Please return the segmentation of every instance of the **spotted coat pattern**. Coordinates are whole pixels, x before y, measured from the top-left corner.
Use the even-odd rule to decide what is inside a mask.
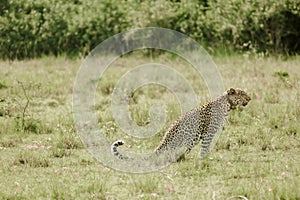
[[[201,150],[200,157],[204,157],[208,155],[212,148],[214,143],[213,142],[214,138],[223,126],[227,119],[228,111],[232,110],[239,106],[246,106],[251,99],[243,90],[239,89],[229,88],[225,93],[214,100],[209,102],[201,107],[195,108],[187,113],[181,117],[170,126],[163,139],[160,145],[155,150],[156,154],[159,154],[163,152],[172,151],[178,149],[183,149],[183,155],[188,152],[201,141]],[[117,147],[123,145],[124,143],[121,139],[112,144],[111,149],[112,153],[116,156],[121,159],[128,158],[118,152]]]

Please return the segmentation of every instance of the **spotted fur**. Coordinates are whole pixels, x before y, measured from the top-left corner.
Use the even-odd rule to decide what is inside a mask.
[[[184,149],[182,156],[187,153],[195,146],[201,141],[201,151],[200,156],[203,158],[209,154],[215,142],[214,140],[227,119],[228,111],[235,109],[241,106],[246,106],[251,99],[244,90],[239,89],[229,88],[224,94],[202,106],[194,109],[188,112],[176,121],[170,126],[163,139],[160,145],[155,150],[156,154],[159,154],[163,152],[172,151],[178,149]],[[111,150],[114,155],[121,159],[125,159],[126,157],[119,153],[117,147],[122,145],[125,143],[121,140],[118,140],[111,145]]]

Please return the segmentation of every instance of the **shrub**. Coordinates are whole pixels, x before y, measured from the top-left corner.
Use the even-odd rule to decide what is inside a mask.
[[[255,0],[251,1],[239,0],[224,1],[218,0],[210,1],[210,7],[216,9],[210,9],[207,17],[216,31],[217,35],[221,42],[230,45],[232,44],[235,49],[242,50],[250,50],[253,48],[259,51],[270,51],[274,53],[294,53],[299,52],[299,40],[295,39],[300,37],[300,4],[295,0],[283,0],[261,1]]]
[[[84,54],[88,52],[100,42],[108,37],[121,31],[122,27],[125,23],[120,24],[122,17],[122,12],[118,11],[118,4],[114,4],[110,1],[102,1],[101,4],[97,1],[72,1],[74,2],[54,0],[49,1],[45,0],[39,0],[35,1],[31,0],[13,0],[11,1],[3,1],[2,6],[0,20],[1,31],[0,34],[0,57],[4,59],[20,59],[36,57],[50,54],[57,55],[61,54],[74,55]]]
[[[216,0],[203,0],[199,1],[193,0],[169,1],[161,0],[149,1],[141,0],[137,1],[131,0],[123,0],[116,2],[105,0],[100,1],[94,0],[85,1],[81,0],[66,1],[56,0],[49,1],[45,0],[3,0],[0,4],[0,59],[20,59],[36,57],[51,54],[55,55],[64,54],[71,56],[84,56],[98,44],[109,37],[132,28],[154,26],[168,28],[185,33],[206,46],[214,47],[214,49],[221,48],[225,46],[237,50],[249,50],[289,54],[299,53],[300,21],[300,3],[296,0],[275,0],[267,1],[253,0],[249,1],[243,0],[232,0],[228,1]]]

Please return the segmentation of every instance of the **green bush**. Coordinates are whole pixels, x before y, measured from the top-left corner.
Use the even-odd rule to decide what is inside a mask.
[[[126,23],[119,24],[116,22],[122,22],[122,11],[119,11],[118,4],[115,4],[108,0],[100,4],[98,1],[78,1],[42,0],[15,0],[9,1],[7,0],[2,3],[2,10],[0,18],[0,25],[1,29],[0,36],[0,57],[4,59],[20,59],[36,57],[52,54],[55,55],[63,54],[72,55],[85,54],[95,47],[98,43],[111,36],[122,31],[123,27]]]
[[[253,0],[249,1],[243,0],[231,0],[227,1],[217,0],[157,0],[153,1],[139,0],[124,0],[118,1],[104,0],[100,1],[94,0],[85,1],[81,0],[68,1],[64,0],[3,0],[0,4],[0,59],[20,59],[38,57],[51,54],[56,55],[65,54],[71,56],[81,56],[85,55],[98,44],[109,37],[123,31],[133,28],[154,26],[168,28],[185,33],[207,47],[220,48],[225,46],[239,51],[248,50],[289,54],[299,53],[300,23],[300,3],[296,0],[275,0],[267,1]]]
[[[217,0],[213,1],[210,1],[210,7],[215,9],[210,9],[209,14],[207,15],[209,23],[213,23],[213,26],[216,31],[217,35],[221,42],[230,45],[232,44],[235,49],[248,50],[254,49],[260,51],[269,51],[272,53],[299,53],[300,47],[299,39],[300,37],[300,3],[295,0],[278,0],[264,1],[254,0],[250,1],[242,0],[236,0],[226,1]]]

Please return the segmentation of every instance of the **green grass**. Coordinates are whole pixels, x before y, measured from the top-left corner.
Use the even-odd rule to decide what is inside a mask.
[[[72,113],[72,91],[75,75],[82,61],[50,57],[26,61],[0,62],[0,199],[238,199],[238,195],[251,199],[282,199],[300,200],[300,56],[284,59],[269,57],[251,57],[234,55],[229,57],[223,56],[214,59],[222,76],[225,87],[237,87],[245,89],[253,99],[244,111],[234,111],[230,113],[229,120],[212,153],[204,160],[198,160],[199,145],[182,161],[171,165],[158,172],[145,174],[130,174],[118,172],[99,163],[85,150],[75,130]],[[126,143],[122,150],[141,152],[150,152],[157,146],[169,124],[180,115],[180,107],[174,95],[165,88],[155,85],[144,86],[134,93],[130,102],[131,117],[140,125],[145,125],[151,122],[148,112],[152,104],[164,102],[168,117],[164,129],[148,141],[135,139],[120,131],[114,120],[110,109],[112,92],[117,80],[129,70],[138,65],[150,62],[158,62],[175,68],[190,81],[198,97],[200,105],[209,100],[208,91],[202,78],[183,60],[165,55],[151,58],[135,55],[121,58],[114,62],[101,79],[97,90],[95,108],[100,127],[105,130],[107,138],[112,142],[117,139],[123,139]]]

